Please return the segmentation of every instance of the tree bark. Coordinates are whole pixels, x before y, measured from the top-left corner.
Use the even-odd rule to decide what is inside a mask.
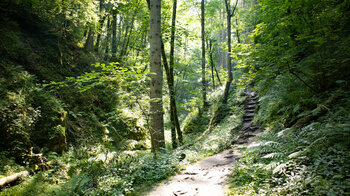
[[[90,28],[87,39],[85,43],[84,49],[87,51],[91,51],[93,50],[94,36],[94,30],[93,32],[92,28]]]
[[[181,145],[183,144],[182,133],[179,122],[177,113],[174,84],[174,58],[175,38],[176,19],[177,5],[177,0],[173,0],[173,5],[172,24],[171,31],[170,52],[170,59],[169,78],[168,83],[169,87],[170,97],[170,109],[172,125],[171,131],[172,131],[173,148],[177,148],[176,134],[177,132],[179,142]],[[176,128],[176,133],[175,131]]]
[[[236,30],[237,42],[240,43],[241,43],[240,37],[239,34],[238,23],[238,19],[236,19]]]
[[[174,51],[175,35],[176,15],[176,11],[177,1],[173,0],[173,5],[172,22],[171,31],[170,50],[170,58],[169,65],[170,63],[169,71],[167,74],[168,83],[170,98],[170,109],[171,127],[171,131],[172,145],[173,149],[177,148],[176,130],[175,127],[175,119],[174,106],[175,102],[174,93],[174,77],[173,73],[174,63]]]
[[[228,46],[227,63],[227,70],[228,80],[225,87],[224,94],[223,103],[226,104],[227,102],[229,91],[229,89],[233,79],[232,73],[231,54],[231,19],[233,16],[235,12],[238,2],[238,0],[236,0],[236,3],[234,8],[231,12],[230,4],[230,0],[225,0],[226,9],[227,15],[227,38],[228,38],[227,42]]]
[[[132,17],[132,19],[130,23],[128,23],[125,31],[124,39],[121,45],[122,45],[122,46],[118,60],[120,62],[121,62],[123,57],[126,55],[129,44],[130,37],[132,33],[134,25],[135,18],[136,12],[137,11],[135,11]]]
[[[117,44],[117,39],[116,35],[117,31],[116,32],[117,16],[117,10],[113,10],[112,12],[113,16],[112,23],[112,47],[111,45],[112,52],[112,56],[111,61],[115,61],[116,60]]]
[[[219,76],[219,74],[215,65],[213,64],[216,74],[217,77],[219,82],[220,86],[222,86],[221,80]]]
[[[1,187],[7,184],[15,181],[21,177],[23,177],[29,175],[29,172],[27,171],[23,171],[6,177],[0,179],[0,187]]]
[[[108,16],[107,23],[107,31],[106,40],[105,55],[105,59],[109,58],[108,57],[109,52],[109,48],[110,32],[111,32],[110,29],[111,24],[110,17],[111,16]]]
[[[100,30],[97,35],[95,46],[95,49],[94,47],[95,52],[98,52],[100,44],[101,37],[103,28],[103,26],[105,22],[107,15],[104,15],[102,19],[101,18],[99,22],[100,26]]]
[[[203,103],[203,107],[204,109],[207,105],[207,96],[206,87],[205,70],[205,25],[205,0],[202,0],[201,3],[201,29],[202,53],[202,93]]]
[[[165,148],[164,133],[163,106],[162,105],[162,88],[163,76],[161,64],[161,0],[150,0],[150,72],[155,73],[151,75],[150,92],[150,106],[151,128],[151,133],[152,151],[155,152],[161,148]]]
[[[103,27],[104,24],[107,16],[104,11],[105,11],[104,6],[105,0],[101,0],[99,1],[100,9],[100,13],[99,28],[100,28],[97,35],[95,47],[94,48],[95,52],[98,52],[101,38]]]
[[[215,83],[214,69],[213,54],[212,48],[213,50],[212,41],[213,40],[209,39],[209,51],[210,65],[211,69],[212,81],[213,89],[215,89],[216,88]]]

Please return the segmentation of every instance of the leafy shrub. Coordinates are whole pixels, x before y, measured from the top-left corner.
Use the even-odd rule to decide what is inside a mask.
[[[11,154],[9,155],[16,157],[19,161],[25,155],[31,145],[30,134],[36,121],[40,114],[40,110],[31,105],[32,100],[29,93],[34,90],[33,80],[32,76],[21,70],[21,68],[10,65],[5,65],[0,62],[0,66],[3,71],[0,76],[4,77],[0,82],[0,117],[0,137],[2,138],[0,142],[0,148],[3,150],[10,150]]]
[[[343,92],[344,99],[341,100],[323,116],[319,118],[317,122],[313,122],[303,127],[283,128],[279,122],[278,118],[270,123],[269,129],[259,136],[257,143],[249,148],[246,153],[235,168],[231,177],[232,181],[232,195],[245,194],[258,195],[262,194],[271,195],[348,195],[350,188],[350,184],[348,180],[350,164],[349,153],[350,140],[346,139],[350,137],[349,126],[350,126],[349,115],[346,108],[350,108],[350,103],[348,100],[348,93]]]
[[[67,112],[63,107],[63,105],[60,100],[46,92],[41,90],[33,93],[33,105],[38,108],[40,108],[41,114],[36,123],[34,129],[31,134],[33,142],[37,145],[41,147],[48,147],[50,150],[62,153],[62,151],[67,150],[66,131],[66,124]]]

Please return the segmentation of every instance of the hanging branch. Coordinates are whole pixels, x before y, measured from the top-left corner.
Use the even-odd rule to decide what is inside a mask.
[[[288,69],[290,73],[296,77],[298,79],[311,90],[315,93],[318,94],[316,93],[320,93],[316,90],[305,81],[294,72],[290,66],[289,62],[287,62]]]

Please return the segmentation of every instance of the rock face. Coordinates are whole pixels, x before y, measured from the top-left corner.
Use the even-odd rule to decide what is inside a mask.
[[[251,138],[256,135],[261,131],[259,126],[253,125],[251,121],[253,120],[255,108],[257,104],[257,94],[248,89],[245,93],[247,97],[245,105],[245,114],[243,118],[243,125],[241,129],[238,133],[233,144],[232,148],[207,158],[193,165],[187,167],[186,169],[163,184],[154,188],[152,191],[145,195],[150,196],[221,196],[226,195],[226,189],[228,178],[235,163],[241,157],[241,151],[245,148],[247,144],[252,142]]]

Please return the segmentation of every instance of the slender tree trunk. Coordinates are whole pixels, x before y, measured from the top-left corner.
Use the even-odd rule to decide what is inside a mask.
[[[207,94],[206,89],[205,69],[205,25],[205,0],[202,0],[201,3],[201,28],[202,52],[202,89],[203,103],[203,107],[204,109],[207,105],[207,101],[206,94]]]
[[[103,17],[100,21],[100,30],[97,35],[96,39],[95,48],[95,52],[98,52],[99,47],[100,49],[101,35],[102,37],[103,24],[105,23],[107,16],[107,15]]]
[[[220,79],[219,74],[215,65],[213,64],[216,74],[217,77],[219,82],[220,86],[222,86],[221,80]]]
[[[162,82],[163,76],[161,64],[161,0],[150,0],[150,71],[156,74],[151,74],[150,93],[150,106],[151,128],[151,134],[152,148],[153,152],[157,151],[161,148],[165,148],[164,133],[163,106],[162,105]]]
[[[212,79],[213,89],[217,88],[216,87],[215,84],[214,69],[213,55],[213,51],[211,50],[213,50],[212,41],[213,40],[209,39],[209,53],[210,63],[211,71]]]
[[[111,30],[110,27],[111,25],[110,16],[108,16],[107,23],[107,31],[106,40],[105,55],[105,59],[107,59],[109,54],[109,44],[111,43],[109,43],[111,32],[110,34]]]
[[[99,22],[100,26],[100,30],[97,35],[95,46],[94,50],[97,52],[98,52],[100,46],[100,42],[103,29],[103,26],[105,22],[107,15],[105,15]]]
[[[90,28],[87,39],[85,43],[84,49],[87,51],[92,51],[93,49],[94,37],[94,33],[92,29],[93,28]]]
[[[240,37],[239,34],[238,23],[238,19],[236,19],[236,30],[237,42],[240,43],[241,43]]]
[[[227,102],[229,91],[229,89],[233,79],[232,73],[231,54],[231,19],[235,12],[235,10],[237,6],[238,0],[236,0],[236,4],[234,8],[231,13],[230,2],[230,0],[225,0],[226,9],[227,15],[227,38],[228,38],[227,42],[228,46],[227,63],[227,68],[228,80],[225,87],[224,94],[223,103],[226,104]]]
[[[175,116],[176,114],[174,113],[175,109],[175,104],[174,79],[173,71],[174,65],[174,51],[175,35],[176,15],[176,11],[177,1],[173,0],[173,7],[172,22],[171,31],[170,50],[170,59],[169,63],[170,65],[168,74],[167,72],[168,78],[168,83],[170,98],[170,109],[171,127],[171,131],[172,145],[173,149],[177,148],[176,130],[175,125]]]
[[[123,48],[122,46],[120,54],[119,59],[118,61],[121,62],[122,58],[126,55],[129,44],[130,37],[132,33],[134,25],[135,17],[136,12],[135,14],[134,12],[131,23],[128,24],[125,34],[124,38],[126,38],[123,41]]]
[[[115,61],[116,60],[117,44],[117,39],[116,35],[117,33],[116,29],[117,19],[117,11],[115,10],[113,10],[112,28],[112,56],[111,61]]]
[[[105,22],[107,15],[105,15],[104,9],[105,11],[104,6],[105,0],[101,0],[99,1],[100,9],[100,15],[99,26],[99,30],[97,35],[96,42],[94,49],[97,53],[98,52],[101,38],[102,32],[103,30],[103,26]]]
[[[177,112],[175,95],[174,80],[174,59],[175,39],[176,18],[177,4],[177,0],[173,0],[173,5],[172,24],[171,31],[170,52],[170,61],[169,76],[170,76],[168,81],[170,96],[170,108],[171,112],[172,130],[173,147],[176,148],[177,146],[176,138],[176,134],[177,132],[179,142],[181,145],[183,144],[182,133],[179,122]],[[175,130],[176,128],[176,132],[175,134]]]

